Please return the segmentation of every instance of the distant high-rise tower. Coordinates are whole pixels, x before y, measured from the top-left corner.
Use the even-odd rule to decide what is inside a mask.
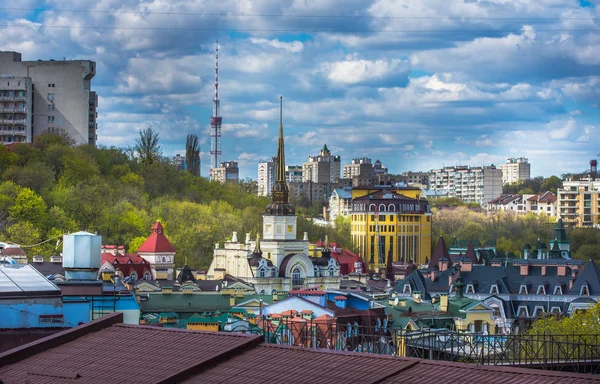
[[[219,114],[220,102],[218,94],[218,41],[216,42],[215,57],[215,95],[213,101],[213,114],[210,119],[211,129],[211,147],[210,151],[211,161],[210,176],[213,177],[213,169],[220,167],[220,161],[221,151],[220,147],[221,129],[222,118]]]

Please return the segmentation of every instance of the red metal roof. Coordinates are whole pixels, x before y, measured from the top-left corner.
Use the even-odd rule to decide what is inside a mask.
[[[123,314],[115,313],[87,324],[51,336],[0,354],[0,377],[4,383],[143,383],[150,382],[179,383],[317,383],[441,383],[539,383],[548,384],[571,383],[600,384],[599,376],[549,371],[446,362],[373,354],[311,349],[260,343],[263,337],[229,333],[218,333],[121,324]],[[120,352],[124,344],[133,345],[142,353],[136,354],[134,363]]]
[[[25,252],[22,248],[18,247],[10,247],[3,249],[0,253],[0,255],[5,256],[26,256]]]
[[[171,244],[164,234],[163,226],[158,220],[152,228],[152,233],[147,239],[140,247],[137,251],[139,253],[160,253],[164,252],[169,253],[174,253],[175,251]]]
[[[335,295],[334,300],[346,300],[348,299],[344,296],[340,295],[336,296]]]

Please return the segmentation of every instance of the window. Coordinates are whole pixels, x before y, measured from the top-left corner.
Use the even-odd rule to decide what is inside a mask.
[[[562,292],[562,287],[559,285],[555,286],[554,289],[553,294],[556,295],[560,295],[564,294]]]
[[[133,281],[136,281],[138,278],[138,276],[136,272],[134,271],[130,273],[130,276]]]
[[[145,272],[144,275],[144,280],[151,280],[151,276],[150,272]]]
[[[519,306],[518,309],[518,317],[528,317],[528,311],[527,307],[523,306]]]
[[[54,111],[55,109],[55,105],[53,104],[48,104],[48,110],[50,111]]]
[[[55,121],[55,117],[53,116],[48,116],[48,122],[51,123],[49,122],[53,122]]]
[[[534,308],[533,317],[535,317],[539,316],[545,312],[543,306],[535,306]]]
[[[527,286],[525,285],[521,285],[519,290],[519,294],[528,294]]]
[[[55,88],[55,84],[53,83],[49,83],[48,86],[50,88]]]
[[[266,277],[266,273],[264,268],[260,268],[262,269],[259,269],[258,273],[258,277],[262,278]]]
[[[561,312],[561,311],[560,307],[552,307],[550,313],[555,314],[560,314]]]
[[[303,282],[299,268],[294,268],[294,270],[292,272],[292,285],[296,286],[299,285],[303,285]]]
[[[55,100],[55,94],[53,93],[48,93],[48,100],[52,101]]]
[[[288,233],[291,233],[293,229],[293,226],[292,225],[288,225],[287,228]]]
[[[537,289],[537,290],[536,294],[541,295],[545,295],[546,293],[546,291],[544,285],[539,285]]]
[[[584,296],[588,296],[590,295],[588,286],[586,285],[588,284],[584,284],[581,288],[580,293],[580,295]]]
[[[490,290],[490,294],[496,295],[499,294],[498,286],[496,285],[492,285]]]
[[[411,289],[410,284],[404,284],[403,291],[404,294],[409,294],[411,293]]]
[[[467,284],[466,293],[474,293],[474,288],[473,284]]]

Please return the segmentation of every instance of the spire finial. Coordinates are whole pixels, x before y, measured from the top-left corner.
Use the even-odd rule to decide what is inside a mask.
[[[282,128],[282,96],[280,96],[280,128]]]

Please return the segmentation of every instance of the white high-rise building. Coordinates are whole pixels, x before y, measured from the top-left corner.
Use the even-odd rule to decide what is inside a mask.
[[[97,136],[97,109],[98,99],[96,93],[91,90],[91,80],[95,74],[95,62],[87,60],[33,61],[21,61],[21,53],[0,50],[0,131],[1,141],[5,143],[16,142],[31,142],[35,137],[45,133],[66,134],[78,144],[96,144]]]
[[[275,169],[276,159],[274,156],[270,161],[264,162],[260,162],[258,165],[258,196],[270,196],[273,186],[275,178]]]
[[[519,158],[509,158],[506,164],[499,165],[499,167],[502,171],[502,180],[503,184],[515,183],[526,180],[530,179],[530,165],[527,158],[521,157]]]
[[[502,194],[502,171],[491,164],[491,166],[475,167],[462,166],[448,167],[441,169],[431,170],[429,174],[430,189],[436,191],[443,191],[450,197],[456,197],[468,203],[472,202],[481,204],[482,206],[488,202],[498,197]]]

